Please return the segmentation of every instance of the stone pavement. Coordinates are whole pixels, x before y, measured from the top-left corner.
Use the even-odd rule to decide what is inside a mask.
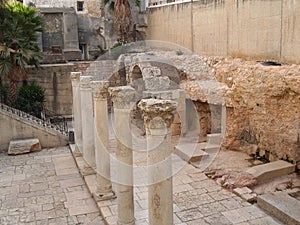
[[[189,164],[186,164],[173,178],[174,210],[174,224],[179,225],[229,225],[233,224],[242,225],[277,225],[284,224],[268,215],[255,205],[252,205],[229,191],[224,189],[216,184],[215,181],[211,180],[203,173]],[[137,225],[144,225],[148,224],[148,201],[147,188],[143,187],[135,187],[135,216]],[[98,205],[105,219],[109,224],[116,225],[117,217],[117,200],[110,200],[108,201],[99,202]]]
[[[0,225],[7,225],[77,225],[81,224],[92,225],[101,225],[105,224],[94,201],[91,197],[82,178],[79,173],[73,158],[68,147],[59,147],[61,148],[45,149],[40,152],[14,156],[9,156],[5,153],[0,153]]]
[[[116,224],[117,199],[99,202],[97,206],[91,196],[85,183],[80,174],[68,147],[59,147],[61,148],[45,149],[40,152],[8,157],[6,153],[0,153],[0,225],[6,225],[10,224],[31,225],[73,225],[77,224],[100,225],[105,224],[103,218],[110,224]],[[190,164],[185,164],[181,170],[173,177],[174,207],[174,224],[187,225],[220,225],[224,224],[255,225],[278,225],[282,224],[264,212],[256,206],[246,202],[239,197],[219,186]],[[147,187],[135,187],[135,211],[136,225],[148,224],[147,204]],[[87,179],[91,180],[94,175],[90,175]],[[98,206],[103,216],[100,216]]]

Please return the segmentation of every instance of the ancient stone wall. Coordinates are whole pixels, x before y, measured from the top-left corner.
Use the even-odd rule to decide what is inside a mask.
[[[296,1],[282,0],[260,0],[248,1],[236,0],[232,1],[216,0],[208,1],[197,1],[185,3],[172,4],[165,6],[154,6],[149,8],[148,18],[147,39],[152,40],[161,40],[176,43],[202,55],[226,55],[238,57],[250,57],[258,59],[271,59],[299,63],[300,59],[300,6]]]
[[[239,59],[219,59],[218,61],[210,60],[215,71],[216,78],[221,82],[226,83],[229,88],[224,92],[227,109],[227,121],[225,141],[222,146],[231,149],[237,149],[246,151],[250,154],[255,154],[266,158],[272,161],[278,159],[282,159],[294,162],[300,161],[299,152],[300,106],[300,65],[265,66],[258,62],[252,61],[246,61]]]

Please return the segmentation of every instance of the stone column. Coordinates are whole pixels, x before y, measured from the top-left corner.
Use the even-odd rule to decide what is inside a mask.
[[[75,137],[75,143],[76,145],[74,153],[75,156],[82,156],[82,126],[81,109],[80,90],[80,77],[82,73],[80,72],[71,72],[72,91],[73,93],[73,110]]]
[[[171,156],[172,152],[171,143],[171,125],[173,121],[177,103],[174,101],[169,100],[147,99],[142,99],[138,105],[143,112],[147,138],[147,148],[148,170],[148,201],[149,225],[169,225],[173,224],[173,204],[172,181],[172,160]]]
[[[131,105],[135,95],[135,91],[133,88],[127,86],[117,87],[109,89],[114,107],[114,116],[115,132],[117,144],[116,156],[117,160],[117,172],[118,170],[117,179],[117,189],[118,211],[118,225],[131,225],[135,223],[134,212],[133,189],[133,169],[132,167],[133,163],[132,140],[131,128],[130,123],[130,117]]]
[[[92,92],[90,84],[92,80],[92,76],[81,76],[80,79],[80,92],[81,102],[82,124],[82,139],[83,148],[82,146],[83,153],[83,157],[85,161],[87,164],[83,169],[82,174],[85,175],[93,174],[95,173],[94,169],[96,165],[95,158],[94,135],[94,126],[93,109],[93,105]]]
[[[108,81],[92,81],[91,85],[93,93],[94,109],[94,134],[95,146],[96,168],[96,174],[97,188],[96,193],[93,194],[96,200],[99,201],[110,199],[115,197],[112,187],[110,176],[110,164],[109,141],[109,133],[107,100],[109,83]]]

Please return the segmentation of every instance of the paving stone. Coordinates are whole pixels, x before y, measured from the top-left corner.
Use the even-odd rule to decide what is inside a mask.
[[[287,224],[300,224],[300,213],[299,215],[300,207],[300,201],[284,192],[276,192],[274,193],[269,193],[261,195],[258,198],[258,204],[260,207]]]
[[[223,212],[227,210],[226,207],[221,204],[222,203],[216,202],[212,202],[214,203],[205,204],[198,207],[198,209],[201,213],[202,215],[207,216],[214,214],[217,212]]]
[[[199,219],[203,217],[203,216],[199,211],[197,208],[193,208],[195,209],[190,209],[185,211],[177,212],[176,214],[181,221],[186,222]]]
[[[266,215],[264,212],[257,207],[255,206],[247,206],[249,207],[244,207],[229,211],[223,212],[222,213],[226,218],[234,224],[244,222],[251,220],[257,219],[258,218],[265,217]]]
[[[225,217],[221,214],[220,213],[216,213],[216,214],[211,215],[207,217],[204,217],[204,219],[208,224],[213,225],[231,225],[232,223]]]

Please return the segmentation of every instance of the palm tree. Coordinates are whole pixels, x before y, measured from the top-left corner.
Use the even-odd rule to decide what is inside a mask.
[[[22,3],[16,2],[5,4],[5,7],[0,7],[0,29],[1,33],[0,40],[0,75],[7,76],[9,83],[8,104],[13,106],[17,97],[18,84],[22,78],[23,79],[26,74],[25,66],[32,65],[38,66],[42,58],[40,49],[37,42],[38,40],[38,33],[43,31],[42,24],[43,26],[43,20],[41,16],[37,15],[37,11],[36,8],[24,6]]]
[[[134,2],[137,6],[140,6],[140,0],[107,0],[103,0],[105,5],[107,5],[108,4],[110,9],[114,10],[114,21],[115,29],[118,33],[122,42],[127,42],[129,37],[130,29],[132,22],[132,18],[130,5],[130,1]]]

